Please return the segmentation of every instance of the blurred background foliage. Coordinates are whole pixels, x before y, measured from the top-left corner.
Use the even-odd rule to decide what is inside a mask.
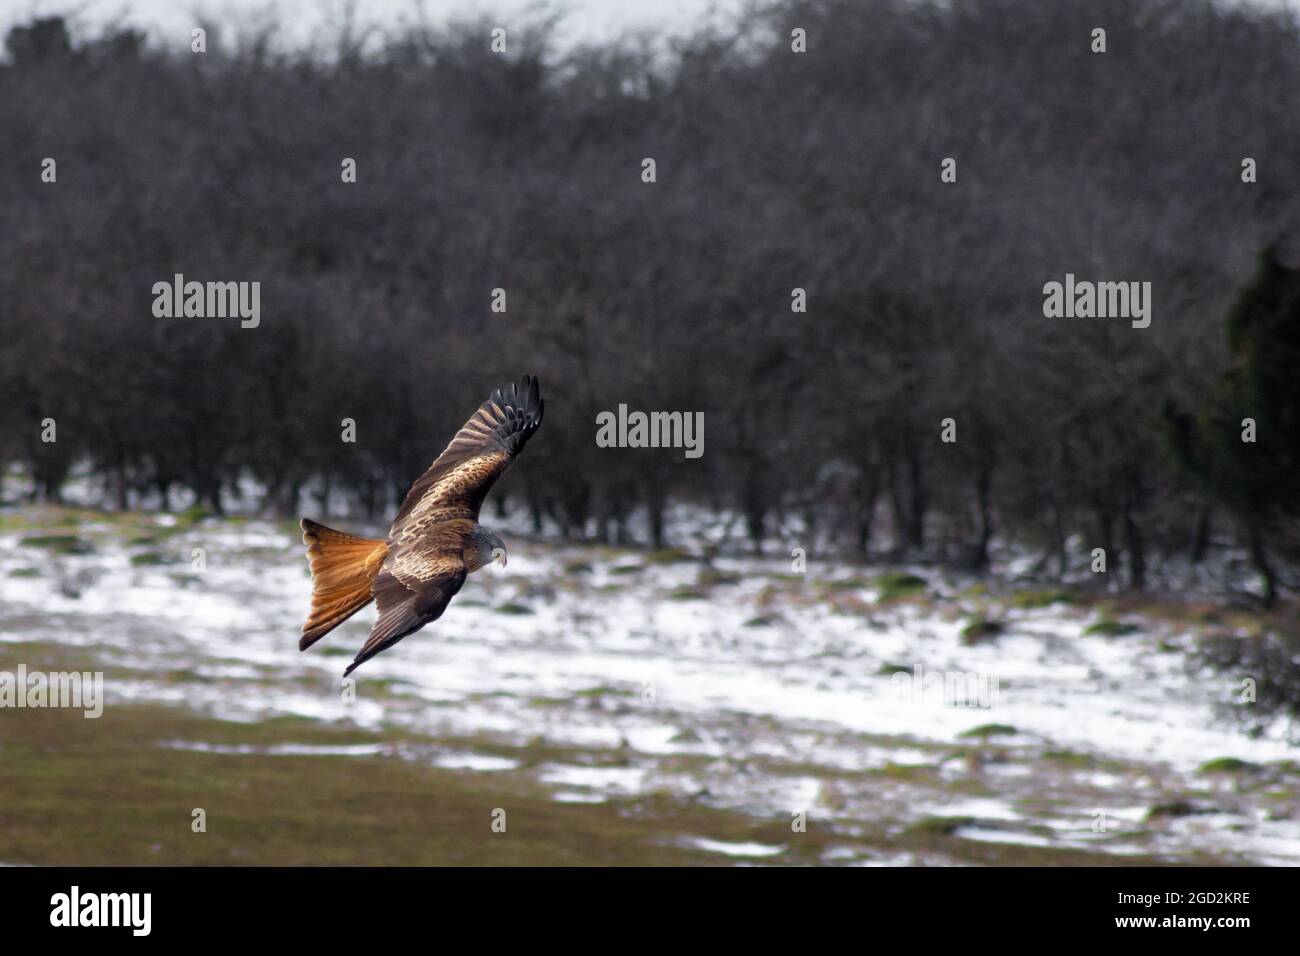
[[[54,17],[12,28],[0,74],[0,460],[35,477],[33,497],[57,500],[74,465],[90,464],[109,507],[171,506],[186,489],[208,508],[252,507],[288,517],[339,495],[381,519],[489,389],[529,371],[544,382],[549,425],[502,488],[567,537],[669,545],[664,509],[681,500],[736,512],[754,548],[794,521],[831,553],[986,565],[992,540],[1018,541],[1040,555],[1043,573],[1064,573],[1074,540],[1106,548],[1127,586],[1143,587],[1155,561],[1200,560],[1214,547],[1246,547],[1274,593],[1300,558],[1295,467],[1300,454],[1300,316],[1294,235],[1300,196],[1300,31],[1284,13],[1191,0],[953,0],[788,0],[758,4],[731,27],[710,26],[663,48],[641,39],[561,49],[544,15],[510,31],[505,55],[490,51],[490,21],[415,28],[367,46],[345,30],[311,52],[278,52],[264,32],[211,38],[208,54],[156,47],[130,28],[83,40]],[[633,408],[704,411],[706,454],[595,447],[595,414],[625,402]],[[1082,279],[1153,282],[1153,323],[1043,317],[1042,286],[1070,271]],[[172,277],[262,282],[262,321],[153,318],[151,286]],[[940,182],[942,158],[958,159],[958,183]],[[343,417],[358,421],[357,444],[338,440]],[[42,158],[57,159],[57,184],[40,182]],[[958,442],[940,443],[941,419],[956,419]],[[341,182],[342,158],[357,159],[358,183]],[[58,421],[58,443],[40,442],[43,418]],[[1244,417],[1258,421],[1258,442],[1239,441]],[[489,310],[495,287],[508,291],[507,313]],[[793,288],[807,289],[807,313],[791,312]],[[793,28],[806,30],[808,53],[791,53]],[[642,158],[656,159],[657,183],[641,182]],[[1107,53],[1090,52],[1096,26],[1107,29]],[[1241,181],[1243,158],[1258,161],[1258,182]],[[238,499],[251,476],[260,500]]]

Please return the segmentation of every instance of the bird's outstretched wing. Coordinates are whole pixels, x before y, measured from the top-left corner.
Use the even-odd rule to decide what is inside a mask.
[[[544,408],[537,379],[527,376],[521,382],[496,390],[467,421],[442,453],[410,489],[390,529],[390,541],[410,538],[428,526],[430,520],[459,518],[476,521],[483,501],[496,480],[507,470],[540,425]]]
[[[496,480],[504,473],[542,422],[543,406],[536,379],[526,376],[520,384],[496,390],[463,426],[445,450],[411,488],[389,531],[387,556],[370,589],[380,613],[370,635],[345,674],[423,626],[437,619],[463,584],[467,573],[463,557],[467,538],[474,532],[483,500]]]
[[[428,576],[422,580],[412,575],[409,584],[402,582],[387,569],[380,572],[372,588],[379,614],[368,638],[344,673],[345,677],[361,664],[442,615],[451,599],[463,585],[466,575],[465,565],[458,557],[448,555],[439,560],[426,560],[421,570]]]

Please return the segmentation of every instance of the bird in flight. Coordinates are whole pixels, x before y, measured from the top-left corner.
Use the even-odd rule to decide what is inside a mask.
[[[385,540],[356,537],[303,518],[301,524],[313,581],[311,609],[298,644],[303,651],[374,600],[379,614],[368,638],[343,675],[441,616],[470,573],[494,561],[506,566],[506,549],[499,535],[478,523],[481,505],[496,480],[506,471],[541,424],[544,406],[536,379],[526,376],[520,384],[497,389],[464,424],[444,451],[409,490]]]

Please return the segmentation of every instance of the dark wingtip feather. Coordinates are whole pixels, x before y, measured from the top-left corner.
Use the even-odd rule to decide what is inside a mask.
[[[343,675],[346,679],[352,672],[384,648],[377,648],[368,653],[365,652],[363,648],[345,670]]]
[[[519,383],[514,382],[499,388],[493,393],[492,400],[503,407],[517,408],[525,417],[540,421],[543,403],[540,394],[540,380],[531,375],[524,375]]]
[[[489,400],[503,410],[514,431],[507,445],[516,454],[541,425],[544,409],[544,403],[540,395],[540,381],[532,375],[524,375],[520,381],[499,387],[493,392]]]
[[[538,379],[532,376],[524,376],[523,388],[527,398],[525,404],[525,412],[527,416],[530,433],[536,431],[542,420],[544,408],[544,403],[540,395],[540,383]]]

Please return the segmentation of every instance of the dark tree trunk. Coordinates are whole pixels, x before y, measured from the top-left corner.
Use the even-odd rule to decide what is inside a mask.
[[[649,522],[652,548],[663,549],[666,545],[665,522],[666,501],[662,483],[656,475],[647,482],[646,493],[646,504]]]
[[[974,555],[974,566],[978,571],[987,567],[989,562],[989,546],[993,532],[991,508],[991,494],[992,464],[986,464],[980,471],[976,485],[976,489],[979,517],[979,536]]]
[[[761,554],[766,530],[767,503],[765,490],[755,468],[751,466],[745,480],[743,506],[747,532],[755,554]]]
[[[223,516],[224,512],[219,481],[205,480],[202,484],[199,499],[200,504],[206,503],[215,515]]]
[[[755,554],[761,554],[765,530],[765,511],[760,503],[752,502],[746,506],[746,529],[751,541],[752,547]]]
[[[1252,519],[1248,524],[1249,545],[1252,564],[1259,572],[1263,576],[1265,585],[1264,604],[1265,608],[1271,608],[1275,602],[1277,594],[1276,574],[1268,558],[1264,533],[1257,521]]]
[[[1207,504],[1200,507],[1191,550],[1191,561],[1194,565],[1199,564],[1203,561],[1208,550],[1211,533],[1211,507]]]
[[[902,484],[896,466],[891,465],[888,471],[887,478],[893,542],[894,550],[900,555],[906,548],[907,509],[903,494]]]
[[[925,518],[928,506],[923,480],[923,472],[919,454],[913,453],[910,459],[908,472],[910,495],[910,502],[908,528],[908,543],[911,548],[918,551],[924,547],[924,534]]]
[[[1144,542],[1140,527],[1127,508],[1123,515],[1129,572],[1129,585],[1131,589],[1139,591],[1144,590],[1146,581],[1146,570]]]
[[[1113,529],[1114,523],[1113,515],[1106,509],[1097,506],[1096,514],[1101,542],[1101,546],[1105,553],[1108,569],[1114,560],[1115,554]]]
[[[910,453],[901,469],[896,467],[891,468],[889,477],[892,513],[897,550],[901,553],[909,549],[920,550],[924,544],[924,533],[925,515],[927,506],[922,478],[922,470],[919,455]]]
[[[1068,568],[1068,557],[1066,547],[1065,521],[1061,505],[1058,501],[1053,503],[1052,512],[1053,524],[1052,522],[1053,547],[1056,553],[1058,578],[1064,578]]]
[[[575,537],[581,537],[587,533],[587,524],[591,514],[591,488],[584,482],[573,481],[568,486],[565,494],[561,501],[561,511],[563,524],[562,533],[565,538],[571,540]]]
[[[864,470],[863,474],[859,476],[856,516],[856,544],[858,553],[864,560],[868,555],[879,489],[879,479],[875,471]]]
[[[367,477],[363,483],[361,501],[367,519],[374,520],[378,509],[378,497],[379,489],[378,482],[372,477]]]
[[[287,518],[297,517],[299,511],[302,494],[302,483],[300,479],[296,479],[290,482],[286,495],[282,503],[284,509],[281,514]]]
[[[541,497],[530,484],[527,496],[533,532],[538,535],[542,534],[544,511]]]
[[[129,511],[129,482],[125,462],[120,456],[114,466],[114,484],[118,511]]]

